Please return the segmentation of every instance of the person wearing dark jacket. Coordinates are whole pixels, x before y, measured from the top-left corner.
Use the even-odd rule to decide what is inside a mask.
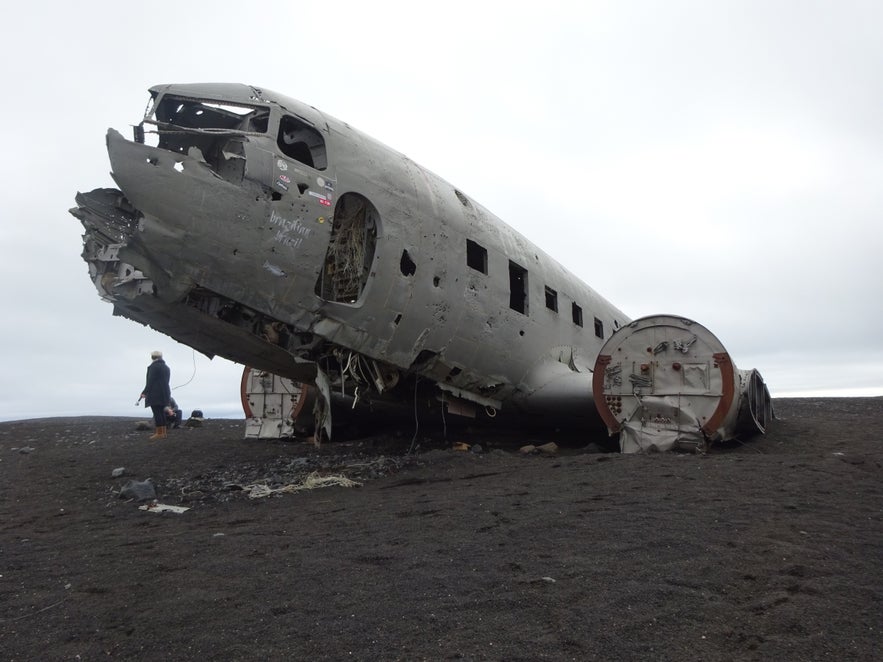
[[[165,407],[166,423],[167,427],[171,422],[173,430],[179,428],[182,421],[182,413],[177,403],[173,397],[170,397],[168,405]]]
[[[170,386],[170,368],[165,364],[160,351],[152,351],[151,356],[151,364],[147,367],[146,383],[140,397],[145,400],[145,407],[150,407],[152,411],[156,428],[154,434],[148,438],[152,440],[166,438],[167,434],[167,424],[165,414],[165,408],[171,399]]]

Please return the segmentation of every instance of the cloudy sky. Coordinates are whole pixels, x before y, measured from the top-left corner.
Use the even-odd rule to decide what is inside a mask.
[[[135,406],[151,349],[163,350],[171,367],[173,392],[186,414],[197,406],[213,417],[238,416],[241,366],[203,356],[136,323],[112,316],[112,307],[98,298],[81,257],[81,226],[68,212],[77,191],[112,185],[103,138],[108,126],[128,134],[146,106],[148,86],[161,83],[218,81],[254,84],[300,99],[392,146],[468,193],[573,271],[632,317],[669,312],[699,320],[720,338],[740,368],[760,368],[774,394],[883,395],[883,43],[883,4],[875,0],[667,0],[458,2],[180,2],[168,11],[152,4],[88,0],[78,3],[32,3],[6,12],[0,51],[4,63],[2,193],[0,216],[3,365],[0,420],[83,414],[144,415]]]

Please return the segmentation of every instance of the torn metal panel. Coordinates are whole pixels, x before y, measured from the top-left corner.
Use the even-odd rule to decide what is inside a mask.
[[[317,444],[323,431],[326,439],[330,439],[332,434],[331,388],[329,378],[321,369],[317,369],[317,373],[313,381],[317,391],[317,396],[313,405],[315,435]]]

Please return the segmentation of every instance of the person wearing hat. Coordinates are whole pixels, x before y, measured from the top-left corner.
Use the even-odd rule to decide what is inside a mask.
[[[174,398],[170,397],[168,405],[164,409],[165,412],[167,428],[171,422],[173,430],[179,428],[182,421],[182,413],[180,408]]]
[[[152,411],[156,428],[154,434],[148,438],[152,440],[167,437],[167,423],[165,413],[165,408],[171,399],[170,384],[170,370],[162,358],[162,352],[154,350],[151,354],[151,364],[147,367],[146,383],[139,399],[145,399],[145,407],[150,407]]]

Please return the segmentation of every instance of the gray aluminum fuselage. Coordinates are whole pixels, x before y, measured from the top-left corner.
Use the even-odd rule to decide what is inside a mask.
[[[103,189],[79,195],[73,212],[85,225],[84,255],[97,290],[124,316],[149,325],[209,355],[218,354],[256,369],[317,386],[315,421],[330,433],[330,393],[406,401],[420,394],[438,397],[451,413],[496,415],[497,410],[527,414],[558,427],[563,422],[606,423],[611,433],[627,430],[631,448],[641,450],[733,437],[741,428],[762,431],[771,413],[769,394],[757,371],[736,371],[719,341],[694,342],[702,326],[667,315],[633,321],[520,234],[456,188],[404,156],[318,110],[267,90],[232,83],[154,86],[148,111],[131,141],[111,129],[106,139],[114,177],[121,190]]]

